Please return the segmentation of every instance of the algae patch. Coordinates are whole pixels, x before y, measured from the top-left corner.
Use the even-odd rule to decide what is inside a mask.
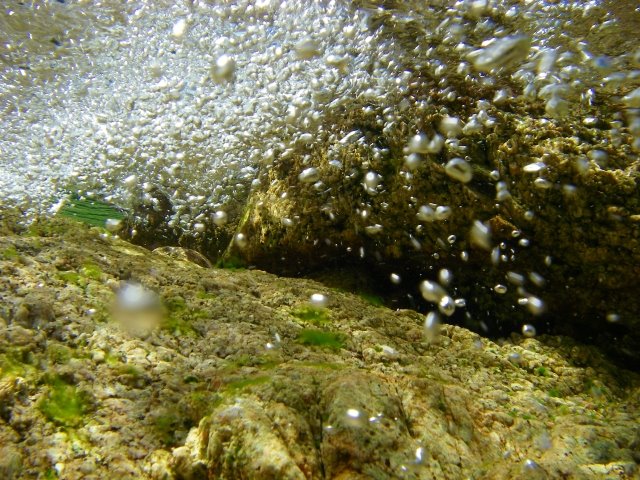
[[[58,212],[59,216],[73,219],[92,226],[105,227],[107,220],[124,220],[125,218],[123,211],[111,204],[95,200],[83,198],[74,195],[65,200]]]
[[[76,388],[76,387],[67,383],[60,378],[57,377],[50,380],[49,385],[49,391],[39,404],[39,408],[48,420],[57,424],[68,427],[74,427],[84,423],[84,416],[92,410],[92,400],[89,394]]]
[[[19,259],[20,255],[16,248],[12,246],[9,246],[3,250],[0,256],[5,260],[11,261],[15,261]]]
[[[293,316],[305,322],[307,322],[317,326],[324,326],[330,323],[330,317],[328,312],[325,308],[321,308],[310,305],[303,305],[293,310],[291,313]]]
[[[200,333],[193,327],[193,322],[199,319],[207,318],[209,315],[205,310],[190,308],[184,298],[177,296],[164,299],[164,305],[167,310],[168,314],[162,323],[162,329],[176,336],[186,335],[189,336],[200,336]]]
[[[337,351],[345,346],[345,341],[346,339],[344,334],[314,329],[303,329],[297,337],[298,342],[304,345],[311,346],[316,346],[326,348]]]

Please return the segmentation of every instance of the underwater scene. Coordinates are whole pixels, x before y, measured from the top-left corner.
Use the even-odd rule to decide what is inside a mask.
[[[640,0],[0,0],[0,480],[466,480],[640,480]]]

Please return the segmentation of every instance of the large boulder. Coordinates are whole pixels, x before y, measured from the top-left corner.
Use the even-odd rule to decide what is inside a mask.
[[[0,326],[0,437],[3,442],[0,470],[7,479],[57,476],[61,478],[217,479],[490,478],[565,478],[586,479],[635,477],[638,471],[640,377],[614,365],[597,349],[566,337],[541,335],[534,339],[515,335],[498,344],[458,326],[425,329],[423,316],[411,310],[392,310],[312,280],[284,278],[256,270],[206,268],[190,261],[189,252],[151,252],[82,225],[62,220],[38,232],[0,237],[0,249],[14,254],[0,258],[3,322]],[[12,307],[36,292],[46,293],[53,318],[40,325],[23,323]],[[119,309],[129,309],[129,322],[161,306],[163,314],[158,327],[141,335],[127,329]],[[15,329],[31,333],[21,343],[11,340]]]

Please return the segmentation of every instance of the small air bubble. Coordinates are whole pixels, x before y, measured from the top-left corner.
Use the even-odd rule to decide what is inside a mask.
[[[620,315],[616,313],[608,313],[606,316],[606,320],[611,323],[616,323],[620,321]]]
[[[321,308],[323,308],[327,306],[328,302],[328,298],[326,295],[319,293],[315,293],[310,296],[310,303],[315,306]]]
[[[530,324],[524,324],[522,327],[522,333],[524,337],[530,338],[534,337],[536,334],[536,330],[534,326]]]
[[[549,180],[539,177],[541,178],[536,178],[533,183],[536,188],[543,189],[550,189],[553,185]]]
[[[489,226],[477,220],[475,220],[472,225],[470,233],[470,239],[473,244],[483,249],[487,250],[491,250],[491,234]]]
[[[214,64],[211,68],[211,78],[215,81],[219,83],[232,80],[235,72],[236,64],[235,60],[231,56],[224,54],[217,58]]]
[[[441,313],[447,316],[451,316],[455,312],[456,306],[454,299],[447,295],[443,296],[438,303],[438,308]]]
[[[531,163],[523,167],[523,171],[526,173],[538,173],[546,169],[546,164],[543,162],[538,161],[540,162],[537,162]]]
[[[212,216],[213,221],[216,226],[220,226],[224,225],[227,221],[227,216],[226,212],[222,211],[216,211]]]
[[[439,283],[445,286],[448,286],[451,282],[453,278],[453,275],[450,270],[446,269],[441,269],[438,274],[438,277]]]
[[[446,174],[453,179],[459,181],[463,183],[467,183],[471,181],[473,176],[472,169],[468,162],[461,158],[453,158],[446,164],[445,169]]]
[[[317,168],[312,167],[305,169],[298,175],[299,181],[303,183],[314,183],[318,181],[320,177],[320,175]]]
[[[539,298],[534,296],[528,297],[527,307],[530,312],[534,315],[539,315],[545,312],[546,307],[544,301]]]
[[[451,216],[452,210],[449,206],[437,206],[436,210],[435,211],[435,218],[438,220],[443,221],[447,219]]]
[[[504,294],[507,292],[507,288],[505,285],[501,284],[498,284],[494,286],[494,291],[499,294]]]
[[[435,220],[436,218],[435,211],[430,206],[424,205],[419,208],[417,215],[416,215],[419,220],[427,222],[431,222]]]
[[[426,280],[420,283],[420,290],[423,298],[429,302],[436,303],[440,302],[441,299],[447,295],[445,290],[437,283],[429,280]]]
[[[438,312],[432,311],[426,315],[424,324],[425,336],[427,342],[432,343],[437,340],[440,330],[440,318]]]
[[[238,247],[242,249],[246,247],[248,244],[248,240],[246,236],[243,233],[239,233],[235,235],[235,242]]]

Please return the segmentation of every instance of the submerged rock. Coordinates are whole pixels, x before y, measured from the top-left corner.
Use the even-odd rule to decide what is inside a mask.
[[[159,255],[65,220],[39,237],[0,236],[0,249],[19,244],[27,262],[16,269],[16,259],[0,259],[3,306],[16,304],[30,285],[45,284],[50,291],[56,329],[68,334],[16,345],[0,330],[0,431],[4,452],[1,468],[15,479],[57,474],[62,478],[218,479],[477,478],[632,478],[638,473],[640,436],[640,376],[611,364],[594,346],[584,346],[566,337],[542,335],[530,339],[516,334],[498,344],[460,327],[443,325],[433,338],[424,331],[424,316],[410,310],[393,310],[311,280],[282,278],[257,270],[200,268],[186,260]],[[110,286],[124,277],[156,291],[167,312],[162,324],[143,339],[129,334],[109,313],[116,294]],[[82,276],[83,264],[101,265],[101,275]],[[60,277],[59,258],[75,258]],[[78,277],[67,274],[76,267]]]

